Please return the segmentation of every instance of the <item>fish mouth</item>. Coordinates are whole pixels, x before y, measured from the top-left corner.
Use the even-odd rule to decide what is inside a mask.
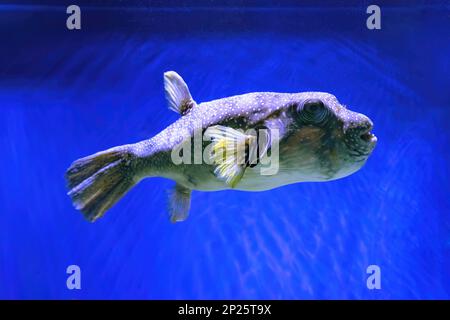
[[[363,131],[362,132],[360,135],[360,139],[366,143],[369,144],[375,144],[377,141],[377,137],[370,131],[373,129],[373,125],[370,125],[368,128]]]

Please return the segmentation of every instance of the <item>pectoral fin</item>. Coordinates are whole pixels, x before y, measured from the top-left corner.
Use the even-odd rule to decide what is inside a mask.
[[[191,189],[185,187],[179,184],[176,184],[169,197],[169,208],[170,218],[171,222],[175,223],[176,222],[180,222],[186,220],[189,214],[191,199]]]
[[[256,137],[242,133],[232,128],[221,126],[220,125],[211,127],[206,130],[205,135],[212,140],[211,157],[211,161],[216,165],[214,173],[221,179],[225,180],[230,187],[234,188],[241,179],[245,172],[245,170],[248,165],[248,155],[256,141]]]

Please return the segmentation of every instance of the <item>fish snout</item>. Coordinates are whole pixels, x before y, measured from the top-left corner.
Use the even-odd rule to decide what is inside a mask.
[[[351,112],[351,114],[345,117],[345,120],[343,128],[344,134],[352,136],[353,140],[357,140],[359,143],[368,144],[375,144],[377,140],[376,136],[371,132],[374,126],[372,121],[366,116],[362,114],[354,112]]]

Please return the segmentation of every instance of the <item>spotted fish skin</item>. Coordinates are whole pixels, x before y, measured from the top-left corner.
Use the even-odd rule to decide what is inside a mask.
[[[161,175],[181,182],[191,189],[207,191],[230,189],[228,185],[214,175],[213,166],[189,164],[185,165],[174,165],[170,159],[170,155],[174,147],[182,143],[186,136],[192,137],[195,130],[204,130],[215,125],[222,125],[235,129],[246,130],[263,125],[268,121],[273,122],[277,129],[287,137],[291,136],[293,132],[305,132],[296,126],[295,116],[291,112],[293,107],[301,105],[306,101],[313,100],[319,100],[324,102],[335,117],[342,120],[342,127],[354,124],[362,124],[362,128],[372,128],[371,121],[364,115],[350,111],[340,104],[334,96],[328,93],[320,92],[286,93],[266,92],[256,92],[214,100],[198,104],[191,111],[151,139],[135,144],[136,152],[142,160],[143,176]],[[233,189],[251,191],[256,191],[272,189],[286,184],[304,181],[323,181],[342,177],[336,169],[335,175],[312,177],[308,179],[308,175],[304,174],[299,177],[281,166],[280,176],[285,174],[289,176],[286,182],[275,177],[261,176],[258,172],[258,168],[253,170],[247,169],[248,173],[257,181],[253,183],[246,183],[245,179]],[[286,157],[281,153],[281,165],[284,159],[293,155],[286,153]],[[282,144],[286,141],[282,140],[281,147],[285,149],[290,146]],[[324,132],[319,132],[315,134],[322,136]],[[312,135],[311,129],[308,134]]]
[[[271,114],[289,105],[295,98],[295,94],[267,92],[257,92],[229,97],[201,103],[192,108],[190,112],[175,122],[150,140],[142,141],[137,147],[142,149],[142,156],[147,152],[151,154],[156,151],[171,151],[174,146],[182,142],[183,137],[193,135],[194,130],[205,129],[211,126],[219,124],[227,125],[237,129],[246,129],[250,128],[266,118]]]
[[[78,160],[69,169],[67,175],[72,200],[90,221],[94,221],[113,205],[134,185],[144,178],[158,176],[176,180],[176,185],[169,199],[169,212],[173,222],[186,220],[189,212],[191,190],[212,191],[230,189],[249,191],[269,190],[287,184],[308,181],[326,181],[341,178],[353,173],[362,167],[376,145],[376,137],[370,133],[373,125],[370,119],[364,115],[349,110],[331,94],[322,92],[282,93],[270,92],[257,92],[233,96],[197,104],[192,98],[183,79],[174,72],[167,72],[165,76],[165,89],[170,108],[180,113],[181,117],[176,121],[151,139],[110,149],[95,155]],[[260,162],[253,165],[233,165],[227,166],[216,163],[188,163],[174,164],[172,151],[187,140],[195,143],[194,136],[196,132],[207,133],[211,130],[216,140],[202,142],[201,149],[202,153],[210,143],[213,147],[226,145],[232,139],[247,141],[248,136],[238,133],[260,128],[264,128],[270,133],[277,132],[277,139],[266,144],[267,154],[272,150],[273,143],[277,143],[279,152],[277,173],[270,175],[262,175]],[[113,179],[119,175],[131,181],[125,187],[116,182],[116,189],[106,188],[104,183],[100,183],[102,175],[97,173],[111,163],[96,163],[95,159],[104,157],[112,152],[124,154],[113,168],[121,164],[121,169],[113,174]],[[222,139],[217,133],[232,132]],[[96,185],[107,190],[98,191]],[[103,173],[108,175],[110,168]],[[93,180],[87,182],[83,178]]]

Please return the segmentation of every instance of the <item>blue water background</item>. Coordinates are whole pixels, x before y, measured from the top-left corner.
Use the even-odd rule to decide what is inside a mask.
[[[82,31],[68,31],[65,27],[65,6],[55,6],[56,1],[41,1],[45,7],[29,3],[21,5],[3,2],[0,12],[0,298],[41,299],[223,299],[348,299],[450,298],[450,184],[449,180],[450,146],[450,89],[449,85],[450,15],[448,6],[428,1],[382,6],[382,30],[370,31],[365,27],[367,0],[349,4],[319,5],[315,2],[271,6],[269,2],[244,6],[240,1],[212,8],[209,1],[193,7],[185,4],[174,7],[142,5],[145,1],[132,1],[132,5],[108,6],[104,2],[90,8],[85,1],[78,1],[82,8]],[[380,143],[363,169],[348,178],[326,183],[302,183],[260,193],[230,191],[207,193],[194,191],[190,219],[180,224],[169,224],[166,208],[166,192],[174,182],[158,178],[144,180],[98,222],[90,224],[72,206],[65,187],[64,172],[73,160],[110,147],[139,141],[155,135],[179,117],[167,109],[163,90],[162,73],[174,69],[187,81],[194,99],[200,102],[253,91],[277,91],[281,92],[326,91],[334,94],[351,109],[370,116]],[[82,290],[66,289],[67,265],[78,264],[82,272]],[[375,264],[381,267],[382,290],[366,289],[366,267]]]

